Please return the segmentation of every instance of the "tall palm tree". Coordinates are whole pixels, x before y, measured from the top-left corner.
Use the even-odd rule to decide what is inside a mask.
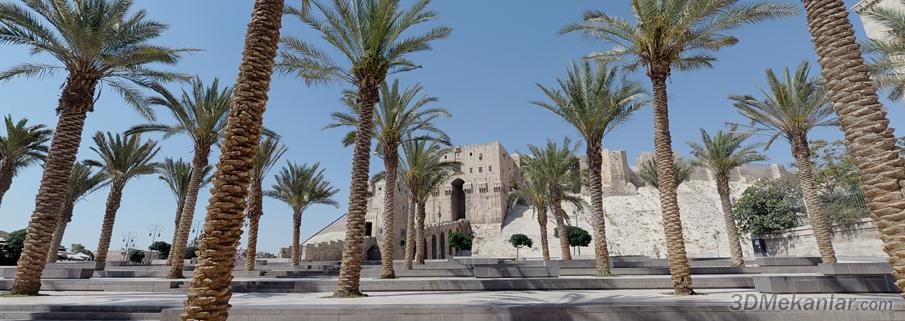
[[[659,179],[657,162],[655,157],[641,163],[639,171],[639,177],[645,184],[659,190]],[[678,187],[682,183],[688,181],[694,169],[694,164],[683,159],[680,158],[673,162],[673,167],[675,175],[675,185]]]
[[[897,152],[896,139],[889,125],[889,119],[877,96],[876,91],[864,67],[864,61],[856,49],[854,31],[847,15],[845,4],[840,0],[805,0],[805,8],[809,13],[807,18],[829,95],[846,138],[846,148],[858,167],[861,184],[867,197],[872,216],[878,224],[885,251],[889,255],[897,285],[901,290],[905,290],[905,251],[905,244],[900,241],[901,230],[905,223],[905,192],[898,182],[905,180],[905,161]],[[885,11],[879,7],[868,13],[868,17],[888,27],[893,40],[880,45],[887,58],[886,64],[893,68],[904,66],[899,54],[905,51],[902,23],[905,19],[900,12]],[[905,78],[900,74],[895,74],[891,83],[899,88],[905,87]]]
[[[264,195],[285,202],[292,210],[293,222],[292,226],[293,232],[291,250],[291,265],[300,265],[300,227],[303,213],[309,206],[317,204],[332,205],[338,208],[340,204],[331,198],[339,191],[324,178],[324,169],[320,168],[319,162],[312,165],[303,164],[298,165],[288,161],[286,166],[275,176],[276,182]]]
[[[905,93],[905,75],[902,71],[905,66],[905,62],[902,58],[905,53],[905,12],[898,8],[886,6],[874,5],[860,14],[883,27],[886,35],[883,39],[871,39],[861,43],[863,51],[872,56],[869,62],[873,78],[881,88],[888,89],[890,101],[901,99]],[[896,0],[901,4],[903,0]]]
[[[46,158],[48,150],[46,143],[51,139],[52,131],[42,124],[29,125],[26,117],[14,123],[10,114],[4,117],[6,136],[0,135],[0,205],[4,195],[9,189],[12,183],[12,179],[17,173],[21,169],[39,162],[43,162]]]
[[[58,121],[51,143],[22,254],[17,265],[16,278],[9,291],[14,294],[33,295],[38,293],[49,245],[64,201],[59,195],[65,195],[70,174],[80,144],[86,116],[94,109],[99,84],[118,93],[144,116],[150,118],[154,114],[143,104],[144,98],[141,89],[157,82],[166,82],[186,78],[182,74],[150,69],[156,64],[174,65],[188,49],[175,49],[152,44],[169,26],[149,18],[145,10],[132,10],[132,0],[53,1],[47,0],[27,0],[20,4],[9,2],[0,3],[0,43],[28,47],[32,54],[46,54],[57,61],[59,65],[40,63],[23,63],[0,72],[0,81],[18,77],[43,78],[64,70],[66,77],[57,107]]]
[[[429,140],[407,139],[402,143],[403,157],[401,162],[400,177],[410,193],[410,206],[414,206],[416,210],[410,210],[407,222],[405,268],[411,270],[413,261],[423,265],[426,254],[424,224],[426,217],[426,203],[432,194],[449,181],[452,176],[459,172],[460,163],[453,161],[446,161],[443,157],[452,152],[451,148],[440,142]]]
[[[444,132],[434,126],[434,121],[439,118],[452,116],[447,110],[442,108],[428,108],[427,105],[437,101],[436,97],[421,95],[423,88],[419,83],[400,92],[398,78],[390,86],[385,84],[381,85],[381,97],[375,109],[374,134],[377,154],[383,159],[385,170],[382,176],[386,185],[384,189],[384,233],[381,246],[382,260],[382,269],[379,278],[395,278],[394,263],[396,241],[395,228],[395,197],[399,156],[399,145],[406,139],[433,139],[449,144],[449,138]],[[346,94],[344,101],[350,110],[348,113],[335,112],[331,114],[335,122],[327,126],[328,128],[339,127],[357,127],[360,111],[355,99],[355,92]],[[353,144],[357,133],[354,128],[342,142],[347,146]]]
[[[177,242],[179,224],[189,187],[193,170],[190,163],[180,159],[166,158],[157,169],[158,179],[164,182],[171,191],[176,201],[176,213],[174,221],[174,228],[172,244]],[[212,169],[211,166],[205,166],[203,170],[203,176],[202,187],[208,185],[211,179],[210,173]],[[167,259],[169,264],[175,257],[170,255]],[[180,256],[174,256],[180,258]]]
[[[546,182],[545,177],[534,172],[529,172],[525,166],[517,181],[514,182],[513,187],[508,196],[510,202],[514,205],[518,203],[524,203],[532,205],[536,213],[539,226],[543,260],[550,260],[547,229],[547,223],[549,219],[547,215],[549,207],[548,201],[550,197],[548,186]]]
[[[128,182],[135,177],[155,173],[158,166],[153,160],[159,150],[157,143],[151,140],[142,140],[139,134],[125,135],[97,132],[93,138],[96,145],[90,148],[98,155],[99,160],[88,160],[84,163],[90,166],[98,167],[110,179],[110,190],[106,203],[105,213],[98,245],[96,252],[96,270],[104,270],[107,255],[117,212],[120,206],[123,191]]]
[[[228,316],[232,271],[235,265],[235,254],[240,241],[250,181],[250,173],[253,169],[254,159],[263,129],[263,115],[266,105],[280,35],[280,31],[285,4],[283,0],[255,0],[245,38],[245,45],[236,82],[236,88],[230,104],[230,112],[221,142],[221,155],[213,178],[214,185],[208,203],[203,236],[199,246],[200,251],[197,264],[184,305],[183,315],[190,319],[202,319],[214,321],[225,321]]]
[[[804,196],[804,201],[823,263],[836,263],[836,258],[832,243],[832,234],[827,220],[822,211],[818,190],[814,177],[808,140],[808,134],[813,128],[838,125],[831,104],[819,77],[810,77],[810,63],[803,61],[793,74],[786,67],[780,79],[771,68],[767,70],[768,90],[761,90],[762,100],[750,95],[734,95],[729,97],[740,114],[749,119],[754,130],[769,133],[771,137],[766,146],[769,147],[774,140],[780,137],[784,138],[789,144],[798,169],[799,182]]]
[[[47,263],[57,262],[58,254],[58,250],[62,241],[65,231],[72,218],[75,206],[80,201],[99,189],[109,185],[108,175],[103,171],[94,172],[93,168],[83,162],[74,164],[70,177],[68,191],[65,197],[65,201],[59,221],[54,232],[51,245],[47,255]]]
[[[248,242],[246,252],[246,271],[253,271],[254,269],[257,247],[257,239],[260,219],[263,214],[263,182],[264,178],[284,154],[288,151],[287,147],[279,142],[279,139],[273,136],[265,136],[257,147],[257,151],[255,155],[248,199],[249,205],[246,213],[249,223]]]
[[[452,30],[444,26],[433,28],[424,33],[408,37],[404,36],[410,29],[437,18],[437,13],[427,9],[430,0],[419,0],[407,9],[401,8],[399,0],[334,0],[330,6],[317,0],[305,0],[301,8],[289,8],[288,12],[316,30],[331,47],[342,54],[343,63],[337,62],[325,51],[308,42],[292,37],[284,37],[278,66],[283,72],[296,75],[307,83],[347,82],[356,88],[356,105],[360,108],[355,141],[345,243],[338,287],[333,296],[340,297],[359,296],[362,244],[364,235],[374,108],[379,100],[379,89],[389,74],[411,70],[419,67],[408,56],[413,53],[429,50],[431,41],[446,38]],[[315,16],[312,9],[319,11],[322,17]]]
[[[155,132],[162,133],[164,139],[174,135],[184,135],[190,137],[193,143],[192,175],[190,178],[180,217],[180,221],[175,232],[177,236],[171,248],[171,253],[183,253],[186,248],[197,201],[197,197],[205,174],[203,169],[209,165],[208,159],[212,147],[217,144],[223,133],[230,107],[230,100],[233,94],[233,88],[229,86],[221,88],[218,79],[214,79],[210,86],[206,86],[200,78],[196,77],[191,83],[190,93],[184,89],[179,97],[160,86],[154,88],[159,95],[149,99],[152,104],[166,108],[177,122],[171,124],[151,123],[135,125],[128,130],[127,134]],[[169,278],[182,278],[183,260],[179,255],[172,255],[169,261],[171,265],[168,275]]]
[[[567,192],[580,179],[579,159],[574,155],[578,146],[567,137],[562,140],[561,145],[549,139],[544,147],[529,145],[530,155],[524,165],[530,175],[542,176],[546,182],[549,196],[548,203],[553,212],[559,230],[564,231],[566,225],[565,220],[567,215],[561,205]],[[562,260],[571,260],[570,246],[568,238],[563,234],[559,236],[562,253]]]
[[[730,262],[732,266],[740,266],[744,264],[741,244],[739,239],[730,197],[729,177],[732,170],[750,163],[765,160],[765,156],[759,153],[757,149],[762,148],[762,144],[745,145],[745,140],[750,137],[753,133],[737,133],[733,129],[728,132],[718,131],[712,136],[701,128],[701,143],[689,142],[693,155],[697,158],[695,164],[708,168],[714,174],[718,193],[720,197],[730,251]]]
[[[636,111],[647,103],[646,90],[639,84],[618,76],[615,68],[609,68],[603,64],[598,64],[594,70],[588,61],[581,64],[572,63],[566,79],[558,79],[558,88],[550,88],[538,85],[551,102],[534,102],[536,106],[549,110],[574,126],[585,141],[589,172],[588,187],[591,198],[591,209],[594,226],[593,230],[597,273],[603,275],[610,275],[609,253],[606,240],[605,217],[601,179],[602,157],[602,141],[604,136],[626,121]]]
[[[631,7],[637,21],[633,22],[595,10],[586,11],[582,22],[566,26],[561,33],[581,32],[590,38],[599,39],[614,46],[610,50],[590,54],[589,58],[611,61],[622,61],[632,71],[643,67],[653,86],[654,141],[659,177],[674,177],[672,143],[669,129],[667,81],[674,68],[681,71],[711,67],[716,60],[715,53],[723,48],[734,45],[739,41],[730,32],[743,26],[779,17],[796,15],[798,10],[793,4],[760,1],[752,3],[739,4],[737,0],[707,0],[697,1],[675,0],[631,0]],[[673,181],[666,181],[659,189],[673,286],[676,294],[694,294],[686,253],[676,192],[676,186]]]

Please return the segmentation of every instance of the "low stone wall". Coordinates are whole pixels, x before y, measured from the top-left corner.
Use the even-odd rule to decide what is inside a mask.
[[[872,219],[866,218],[853,223],[833,226],[833,246],[837,256],[876,257],[885,257],[886,255],[883,251],[883,247],[876,224]],[[766,240],[767,256],[819,256],[819,253],[813,231],[810,224],[776,233],[763,235],[755,235],[751,238],[761,238]],[[750,249],[749,243],[743,248]]]
[[[337,241],[333,241],[310,244],[303,244],[302,249],[301,258],[305,261],[340,261],[342,258],[342,253],[344,245],[344,241],[341,240]],[[377,248],[377,242],[375,237],[364,237],[363,244],[362,259],[365,260],[374,259],[369,257],[369,253],[373,255],[373,248]]]

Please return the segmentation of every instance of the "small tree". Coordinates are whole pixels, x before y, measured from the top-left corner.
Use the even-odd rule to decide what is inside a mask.
[[[169,255],[171,248],[171,244],[163,241],[156,241],[150,245],[148,249],[154,251],[158,251],[158,259],[167,259]]]
[[[566,226],[566,233],[569,243],[573,248],[573,250],[576,250],[578,255],[580,255],[580,247],[584,247],[588,246],[592,240],[592,236],[585,230],[579,227],[575,226]],[[554,229],[554,237],[559,238],[558,227]]]
[[[518,259],[518,250],[523,247],[530,247],[533,245],[533,241],[527,236],[523,234],[513,234],[509,240],[511,245],[516,248],[516,259]]]
[[[70,248],[70,251],[74,253],[80,253],[87,254],[88,251],[87,250],[83,245],[79,243],[74,243],[76,244],[72,244]]]
[[[196,250],[197,252],[197,249],[195,245],[186,247],[184,255],[184,259],[192,259],[197,257]]]
[[[796,183],[788,178],[781,178],[773,180],[761,181],[748,188],[734,206],[734,213],[740,230],[752,234],[760,234],[769,233],[797,226],[799,213],[804,213],[801,191]]]
[[[472,239],[464,233],[456,232],[451,232],[448,237],[448,245],[452,248],[456,250],[456,252],[463,250],[471,250],[472,246]]]
[[[0,247],[0,265],[15,265],[21,255],[26,234],[26,229],[20,229],[10,233],[6,244]]]
[[[141,264],[145,257],[145,253],[143,251],[134,249],[132,250],[131,250],[128,257],[130,262],[134,263],[135,264]]]

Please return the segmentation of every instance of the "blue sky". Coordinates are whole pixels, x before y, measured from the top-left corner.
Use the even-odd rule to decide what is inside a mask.
[[[425,68],[397,75],[404,86],[420,82],[428,94],[439,97],[439,105],[450,110],[455,117],[439,122],[456,144],[472,144],[498,140],[511,152],[525,151],[527,144],[540,144],[547,138],[578,137],[573,129],[549,113],[528,103],[542,97],[535,83],[550,84],[563,75],[569,62],[605,45],[574,35],[561,36],[557,32],[562,26],[580,19],[583,11],[591,8],[630,18],[628,1],[491,1],[435,1],[430,6],[441,14],[438,22],[454,28],[451,38],[434,43],[434,50],[411,57]],[[726,98],[730,94],[757,94],[767,68],[795,67],[803,60],[816,61],[803,14],[798,17],[746,27],[735,33],[742,42],[721,52],[714,69],[674,74],[668,84],[674,149],[681,155],[688,155],[687,141],[698,139],[698,128],[716,130],[728,122],[742,122]],[[329,180],[341,190],[336,198],[342,205],[341,209],[315,205],[304,214],[302,226],[303,240],[344,213],[347,202],[352,150],[341,146],[342,129],[322,130],[331,112],[343,108],[338,99],[343,85],[308,87],[292,77],[276,75],[273,84],[264,124],[282,135],[289,150],[284,159],[296,162],[322,162]],[[156,43],[169,46],[204,49],[188,56],[173,69],[202,76],[208,83],[214,76],[229,84],[235,79],[252,0],[224,2],[216,7],[207,1],[136,1],[138,7],[149,9],[150,17],[172,26]],[[111,249],[119,249],[124,231],[136,232],[139,246],[149,245],[148,225],[164,225],[163,239],[170,240],[176,203],[168,189],[153,174],[134,180],[128,185],[117,217]],[[63,74],[47,79],[15,80],[0,84],[0,113],[54,126],[56,122],[55,109]],[[24,229],[32,212],[42,168],[30,167],[16,177],[0,208],[0,230]],[[94,112],[89,114],[79,159],[94,158],[89,137],[97,131],[121,131],[143,120],[110,91],[103,91]],[[105,188],[79,204],[62,244],[82,243],[90,249],[96,248],[107,192]],[[603,140],[605,148],[626,150],[632,163],[639,153],[652,150],[652,119],[649,107],[638,112],[630,122]],[[272,251],[289,243],[291,238],[289,207],[277,201],[266,199],[258,249]],[[0,69],[26,61],[48,61],[46,56],[30,57],[22,47],[1,46]],[[186,138],[176,137],[163,142],[161,156],[191,159],[191,146]],[[285,17],[283,32],[308,40],[318,36],[294,18]],[[787,145],[778,142],[767,153],[773,162],[788,164],[792,159]],[[902,103],[888,103],[893,128],[905,123]],[[820,129],[811,138],[836,139],[842,136],[837,129]],[[196,212],[198,222],[204,216],[208,191],[202,191]],[[859,38],[865,39],[857,15],[852,14]],[[160,121],[172,121],[162,110]],[[371,171],[378,170],[381,164],[375,159]],[[631,76],[649,85],[643,75]],[[849,8],[857,1],[845,0]],[[216,149],[210,160],[217,160]]]

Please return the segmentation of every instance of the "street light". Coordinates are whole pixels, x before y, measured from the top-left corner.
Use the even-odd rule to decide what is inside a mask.
[[[148,231],[149,231],[148,235],[151,239],[151,243],[149,244],[153,245],[158,237],[160,237],[162,232],[164,231],[164,226],[155,224],[152,224],[148,226]],[[147,257],[147,264],[151,264],[151,257],[150,252],[149,250],[149,254]]]
[[[131,251],[131,250],[135,245],[135,238],[137,235],[137,233],[129,231],[124,231],[126,232],[122,232],[123,246],[123,251],[122,249],[123,256],[121,261],[126,262]]]

